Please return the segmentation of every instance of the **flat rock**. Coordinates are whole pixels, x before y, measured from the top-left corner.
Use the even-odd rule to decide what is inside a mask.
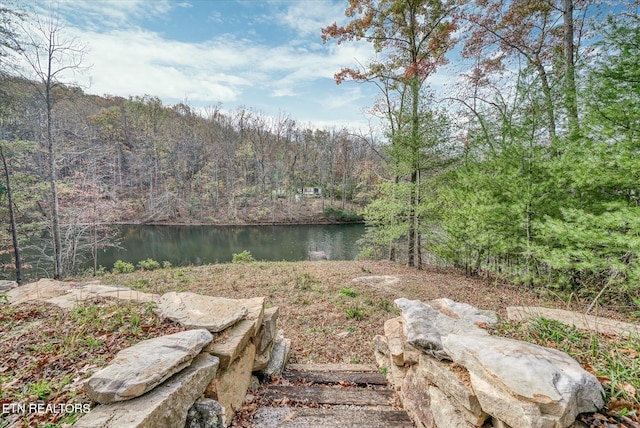
[[[451,334],[477,335],[481,336],[488,335],[487,331],[482,327],[496,322],[498,317],[488,313],[484,313],[470,305],[456,302],[446,298],[433,300],[427,303],[401,298],[395,300],[395,304],[401,311],[401,315],[405,322],[407,331],[407,343],[439,359],[447,359],[449,355],[443,350],[442,337]]]
[[[220,403],[224,410],[224,423],[227,427],[231,424],[234,413],[241,408],[246,396],[251,380],[252,373],[251,372],[255,356],[255,344],[249,343],[240,356],[233,363],[229,368],[218,373],[215,379],[206,387],[205,396],[213,399]]]
[[[260,341],[258,347],[258,353],[263,353],[272,343],[276,336],[277,330],[277,321],[279,314],[279,307],[273,307],[264,310],[264,316],[262,324],[262,333],[260,337]]]
[[[640,336],[640,325],[621,321],[564,310],[539,307],[526,307],[519,306],[515,307],[507,307],[507,316],[509,320],[519,321],[528,320],[535,318],[546,318],[561,322],[565,324],[574,326],[580,329],[611,335],[618,335],[624,337],[631,335]]]
[[[223,331],[221,336],[216,338],[211,344],[204,348],[204,351],[208,352],[216,356],[220,359],[220,370],[226,370],[240,354],[248,344],[250,340],[254,338],[263,322],[265,297],[258,297],[256,298],[239,300],[243,307],[247,308],[247,314],[245,318]]]
[[[270,359],[267,367],[262,372],[263,374],[271,376],[276,376],[281,374],[288,360],[291,347],[291,340],[285,338],[283,330],[278,330],[278,331]]]
[[[120,351],[108,366],[94,374],[85,383],[85,389],[89,397],[94,401],[104,404],[133,399],[149,391],[173,375],[191,364],[192,359],[212,340],[212,335],[207,330],[201,329],[181,332],[143,341],[131,347]],[[216,365],[219,363],[216,357]]]
[[[246,317],[248,313],[248,309],[243,301],[218,297],[209,296],[188,292],[170,292],[161,296],[158,303],[158,311],[161,316],[168,318],[189,328],[201,328],[206,329],[213,333],[222,331]]]
[[[356,283],[370,286],[374,288],[378,288],[383,289],[383,288],[398,284],[400,282],[400,278],[396,276],[386,275],[373,275],[369,276],[358,277],[351,280]]]
[[[17,282],[13,281],[5,280],[0,280],[0,293],[3,293],[8,291],[14,288],[18,287],[18,286]]]
[[[65,282],[44,278],[36,282],[25,284],[19,287],[13,288],[6,293],[9,298],[9,303],[16,305],[29,301],[44,301],[64,294],[70,289],[77,286],[79,284],[72,282]]]
[[[60,307],[70,309],[92,298],[110,298],[120,300],[140,302],[157,302],[159,295],[147,293],[125,287],[110,285],[105,285],[97,283],[88,283],[73,288],[67,289],[65,294],[47,299],[46,301]]]
[[[12,289],[7,292],[11,304],[18,304],[29,301],[41,301],[51,303],[65,309],[70,309],[90,299],[99,297],[142,302],[157,301],[159,297],[158,295],[146,293],[125,287],[101,284],[96,281],[82,284],[74,282],[60,281],[49,279],[40,279],[39,281],[27,284]]]
[[[391,357],[393,363],[398,366],[404,366],[404,349],[405,345],[404,328],[403,324],[404,322],[402,317],[397,317],[387,320],[384,324],[384,332],[387,340],[387,344]]]
[[[218,367],[218,362],[217,358],[206,353],[202,353],[194,358],[192,362],[188,367],[148,393],[134,399],[127,401],[97,406],[86,415],[79,419],[73,427],[78,428],[148,428],[171,427],[185,427],[188,411],[196,400],[202,395],[206,387],[214,378]]]
[[[603,389],[597,379],[585,370],[573,359],[564,352],[516,340],[494,336],[466,335],[450,334],[442,339],[444,350],[455,362],[466,367],[469,371],[472,386],[484,411],[512,426],[525,427],[565,427],[570,425],[579,413],[595,411],[603,405]]]

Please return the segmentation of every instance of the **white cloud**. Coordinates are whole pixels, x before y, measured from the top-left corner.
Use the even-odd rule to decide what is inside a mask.
[[[288,3],[288,7],[284,14],[279,14],[276,18],[285,24],[294,29],[301,35],[306,36],[314,36],[320,39],[321,29],[331,24],[340,17],[344,17],[345,3],[335,3],[315,0],[317,1],[296,1]]]
[[[264,109],[267,114],[276,115],[282,110],[305,120],[317,119],[318,123],[363,123],[362,111],[375,89],[359,85],[350,87],[346,85],[336,88],[332,76],[344,66],[357,66],[356,59],[365,63],[373,54],[373,48],[366,41],[339,45],[335,43],[321,44],[319,28],[343,17],[344,4],[321,1],[309,7],[307,2],[285,2],[285,13],[273,18],[273,22],[295,29],[299,37],[273,45],[262,35],[263,44],[249,34],[253,30],[248,22],[234,34],[212,34],[207,40],[191,43],[171,39],[166,35],[142,26],[146,19],[170,19],[171,8],[186,7],[190,4],[159,0],[60,0],[60,11],[63,16],[73,10],[73,17],[65,30],[88,45],[85,64],[92,67],[79,80],[89,93],[124,96],[147,95],[157,96],[167,104],[188,100],[196,109],[221,102],[229,109],[242,105],[252,108]],[[212,20],[219,22],[231,18],[214,13],[203,17],[199,25],[211,25]]]

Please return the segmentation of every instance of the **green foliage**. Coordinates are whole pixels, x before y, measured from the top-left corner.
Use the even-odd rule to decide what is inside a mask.
[[[123,260],[117,260],[114,264],[113,271],[116,273],[130,273],[134,271],[134,265],[130,263],[122,261]]]
[[[356,297],[357,293],[356,290],[350,287],[345,287],[341,289],[340,288],[339,293],[342,295],[348,297]]]
[[[40,380],[30,384],[27,388],[29,392],[35,395],[42,400],[46,400],[51,394],[53,392],[51,383],[45,379]]]
[[[140,269],[149,271],[159,269],[160,267],[160,263],[150,258],[149,258],[145,260],[139,261],[137,265]]]
[[[361,320],[365,318],[366,316],[366,312],[364,309],[357,307],[353,308],[349,308],[345,310],[345,313],[348,319]]]
[[[236,253],[232,254],[232,263],[240,264],[243,263],[249,263],[257,261],[255,259],[248,250],[245,250],[240,253]]]
[[[363,222],[363,216],[353,211],[348,209],[343,209],[330,207],[324,208],[324,216],[328,219],[334,221],[348,223],[359,222]]]

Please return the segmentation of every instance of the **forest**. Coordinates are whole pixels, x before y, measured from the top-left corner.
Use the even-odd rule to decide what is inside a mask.
[[[1,9],[3,55],[44,56],[58,61],[31,62],[38,78],[26,79],[1,62],[0,150],[3,180],[0,189],[0,240],[4,254],[12,257],[5,268],[19,270],[19,241],[45,228],[50,233],[41,250],[51,257],[56,278],[72,272],[77,248],[110,245],[109,225],[119,222],[235,223],[316,221],[299,189],[318,186],[323,208],[359,211],[370,228],[362,243],[362,257],[391,259],[418,268],[431,264],[462,268],[469,274],[594,300],[603,299],[640,311],[640,214],[640,33],[639,2],[604,3],[587,0],[394,0],[353,0],[345,3],[347,24],[327,23],[319,35],[326,44],[368,41],[378,55],[354,68],[336,69],[335,82],[355,81],[377,86],[379,95],[369,111],[385,125],[383,134],[359,133],[345,129],[312,129],[284,115],[274,118],[247,108],[228,113],[216,105],[201,111],[184,104],[165,105],[154,95],[128,98],[90,95],[57,79],[61,57],[74,50],[50,37],[59,28],[41,27],[43,44],[21,45],[17,22],[31,18],[10,7]],[[430,79],[456,55],[467,66],[445,91],[434,90]],[[78,57],[70,55],[66,67],[80,66]]]

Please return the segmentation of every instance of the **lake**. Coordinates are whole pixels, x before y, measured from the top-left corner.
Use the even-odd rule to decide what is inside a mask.
[[[176,266],[199,265],[204,264],[230,262],[233,255],[248,249],[256,260],[273,261],[294,261],[307,260],[307,251],[324,251],[330,260],[353,260],[358,254],[357,242],[365,233],[365,224],[343,224],[336,225],[231,226],[165,226],[131,225],[120,226],[121,249],[110,248],[98,254],[98,264],[111,269],[114,262],[118,259],[135,264],[139,261],[150,258],[159,262],[167,261]]]

